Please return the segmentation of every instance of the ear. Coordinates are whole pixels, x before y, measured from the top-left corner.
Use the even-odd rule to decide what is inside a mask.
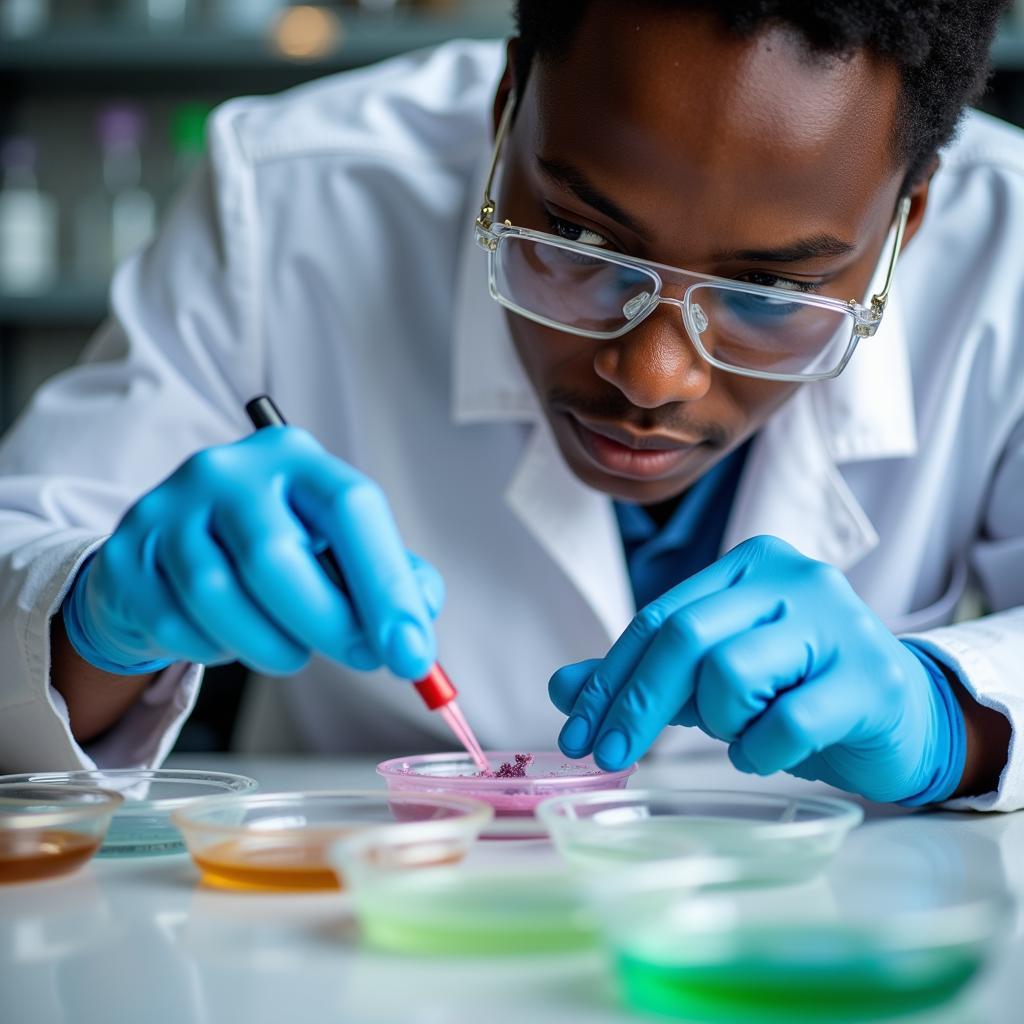
[[[909,194],[911,205],[903,240],[903,249],[907,246],[921,225],[925,214],[930,190],[931,181],[940,165],[940,159],[937,154],[933,159],[927,170],[912,188]]]
[[[506,64],[495,94],[492,113],[492,137],[496,132],[506,105],[514,92],[522,93],[516,81],[516,56],[519,46],[518,37],[513,37],[508,42],[506,50]]]

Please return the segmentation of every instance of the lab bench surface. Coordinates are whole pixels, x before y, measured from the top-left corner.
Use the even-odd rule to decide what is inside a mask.
[[[0,1019],[6,1024],[324,1024],[451,1024],[476,1019],[493,1024],[625,1024],[641,1020],[619,1008],[601,953],[506,959],[405,958],[374,953],[360,947],[344,893],[293,896],[232,893],[203,888],[187,854],[146,859],[96,860],[66,879],[0,888]],[[866,823],[851,836],[858,855],[881,869],[910,857],[936,886],[954,887],[973,877],[999,881],[1024,904],[1024,815],[911,814],[895,808],[866,805]],[[365,760],[275,759],[193,754],[172,759],[177,766],[236,771],[256,777],[264,791],[342,787],[379,788],[372,763]],[[1024,918],[1018,912],[1008,947],[965,997],[940,1012],[902,1020],[950,1024],[1018,1024],[1024,1003]],[[796,794],[833,791],[784,776],[762,780],[738,775],[724,758],[701,753],[690,758],[642,766],[630,786],[673,784],[704,788],[744,788]]]

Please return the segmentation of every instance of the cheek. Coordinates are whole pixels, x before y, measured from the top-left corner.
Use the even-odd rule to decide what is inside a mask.
[[[720,387],[727,400],[745,420],[744,436],[750,436],[763,426],[768,419],[801,387],[798,383],[761,381],[736,375],[718,374]]]
[[[516,350],[528,376],[538,391],[543,391],[555,380],[566,383],[571,379],[582,380],[596,377],[593,367],[594,345],[591,341],[546,327],[506,311],[506,319]]]

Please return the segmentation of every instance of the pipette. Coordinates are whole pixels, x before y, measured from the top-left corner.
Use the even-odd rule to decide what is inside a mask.
[[[457,690],[439,663],[435,662],[425,678],[413,682],[413,686],[429,710],[438,712],[461,744],[467,750],[480,772],[490,772],[490,766],[473,732],[456,702]],[[244,408],[255,429],[276,426],[286,426],[287,422],[269,395],[260,395],[249,401]],[[327,548],[316,555],[318,562],[335,585],[351,600],[351,593],[345,581],[341,568],[332,552]]]

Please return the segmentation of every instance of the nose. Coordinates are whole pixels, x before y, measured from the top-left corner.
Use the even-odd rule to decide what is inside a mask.
[[[700,357],[688,337],[678,308],[663,303],[630,332],[599,347],[594,354],[594,369],[599,376],[613,385],[636,407],[652,409],[675,402],[693,402],[705,396],[711,387],[712,367]]]

